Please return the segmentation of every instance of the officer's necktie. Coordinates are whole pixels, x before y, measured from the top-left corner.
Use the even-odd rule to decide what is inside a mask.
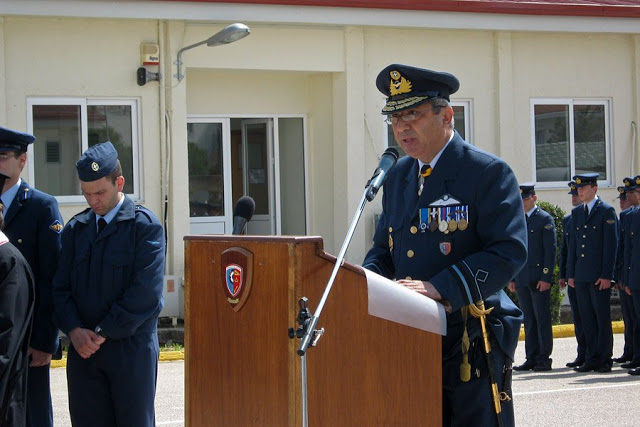
[[[103,218],[99,218],[98,221],[98,234],[100,234],[102,230],[106,227],[107,223],[105,219]]]
[[[585,216],[588,216],[589,214],[589,210],[588,205],[585,204],[584,206]]]
[[[418,196],[420,196],[423,190],[424,183],[426,178],[429,177],[433,170],[429,164],[424,164],[421,168],[420,172]]]

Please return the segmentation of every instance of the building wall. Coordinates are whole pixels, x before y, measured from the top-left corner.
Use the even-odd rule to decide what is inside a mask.
[[[235,44],[211,48],[200,46],[183,53],[185,80],[177,82],[173,62],[179,49],[207,38],[226,24],[128,19],[4,17],[0,23],[0,93],[4,93],[0,117],[10,127],[26,130],[26,98],[32,96],[135,97],[140,101],[143,176],[141,202],[162,217],[165,185],[169,190],[169,251],[168,274],[183,275],[184,265],[182,240],[189,226],[187,190],[186,121],[188,114],[302,114],[307,119],[309,234],[323,236],[326,250],[337,254],[366,184],[387,144],[380,111],[385,99],[375,88],[375,77],[386,64],[398,62],[452,72],[461,79],[461,89],[452,98],[472,100],[474,144],[499,155],[512,165],[520,181],[533,179],[530,99],[539,97],[610,98],[614,144],[612,151],[614,183],[639,170],[630,170],[631,161],[638,165],[637,149],[632,151],[632,122],[638,122],[638,92],[636,80],[640,72],[638,35],[476,30],[387,28],[370,26],[251,24],[251,36]],[[134,72],[140,64],[140,43],[160,44],[163,80],[137,86]],[[380,211],[380,197],[367,205],[346,259],[359,263],[371,241],[374,214]],[[566,211],[570,207],[565,188],[538,191],[540,198],[560,205]],[[84,203],[61,205],[65,221],[85,207]],[[604,200],[610,202],[617,196],[615,187],[599,189]],[[171,169],[166,172],[167,152],[171,158]]]

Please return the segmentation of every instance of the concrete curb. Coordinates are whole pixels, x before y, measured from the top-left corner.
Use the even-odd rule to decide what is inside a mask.
[[[572,324],[564,324],[560,325],[555,325],[552,327],[553,331],[553,338],[562,338],[575,336],[574,325]],[[612,327],[613,333],[624,333],[624,323],[621,321],[612,321]],[[519,340],[523,341],[525,336],[524,331],[524,327],[522,327],[520,331]]]
[[[564,324],[560,325],[556,325],[552,327],[553,331],[553,338],[562,338],[575,336],[574,328],[573,324]],[[159,357],[159,361],[164,362],[169,361],[184,360],[184,350],[179,351],[161,351]],[[613,333],[624,333],[624,325],[622,321],[614,321],[612,324]],[[66,367],[66,358],[59,360],[52,360],[51,364],[51,368]],[[522,327],[520,331],[519,340],[523,341],[525,336],[524,331],[524,327]]]
[[[159,357],[159,362],[173,361],[180,360],[184,360],[184,350],[179,351],[161,351]],[[64,359],[58,360],[51,360],[51,368],[66,367],[66,357],[62,358]]]

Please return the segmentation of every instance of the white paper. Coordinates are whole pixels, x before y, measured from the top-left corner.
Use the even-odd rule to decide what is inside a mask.
[[[444,307],[439,303],[425,296],[404,287],[386,278],[364,268],[367,279],[368,289],[368,311],[370,315],[441,335],[446,335],[446,313]]]

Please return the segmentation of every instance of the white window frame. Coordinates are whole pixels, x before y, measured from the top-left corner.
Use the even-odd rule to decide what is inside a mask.
[[[142,199],[141,190],[143,186],[141,170],[141,152],[140,104],[139,98],[93,98],[71,97],[28,97],[27,102],[27,131],[33,134],[33,106],[40,105],[76,105],[80,107],[81,115],[81,153],[88,149],[88,137],[87,106],[100,105],[126,105],[131,108],[133,184],[133,194],[128,194],[135,202]],[[35,182],[34,148],[32,144],[28,149],[28,180],[36,189],[39,183]],[[56,200],[62,204],[74,204],[86,202],[82,195],[57,195]]]
[[[531,151],[532,173],[531,180],[536,182],[536,187],[542,189],[561,188],[565,189],[568,181],[556,181],[537,182],[536,148],[535,105],[569,105],[569,128],[570,160],[570,175],[569,179],[575,175],[575,143],[574,120],[574,106],[579,105],[603,105],[605,114],[605,166],[607,173],[607,180],[598,180],[598,187],[614,187],[613,178],[614,172],[612,162],[612,155],[613,141],[611,123],[612,119],[611,114],[611,99],[607,98],[532,98],[530,101]]]
[[[473,103],[471,98],[464,98],[460,99],[455,99],[449,102],[452,107],[463,107],[464,111],[465,141],[472,145],[475,145],[473,135],[473,130],[472,126],[473,120]],[[383,134],[386,140],[386,147],[391,147],[389,138],[388,129],[391,125],[385,123],[386,116],[383,115],[381,119],[383,127]],[[386,97],[385,100],[386,103]]]

